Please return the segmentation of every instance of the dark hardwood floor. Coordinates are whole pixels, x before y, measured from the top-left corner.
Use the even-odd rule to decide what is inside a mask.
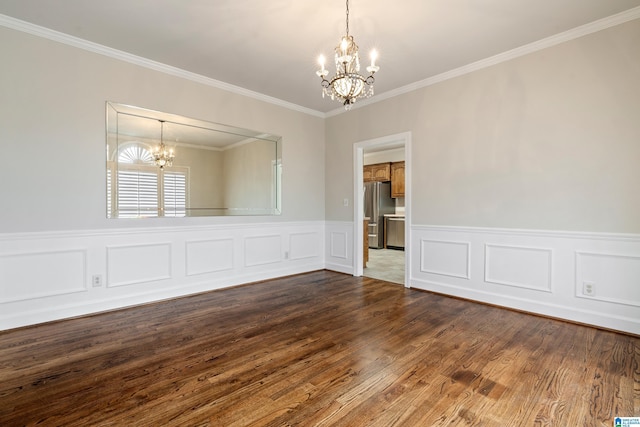
[[[613,426],[613,416],[640,416],[640,338],[520,313],[405,288],[401,285],[321,271],[169,301],[0,333],[0,426],[420,426]]]

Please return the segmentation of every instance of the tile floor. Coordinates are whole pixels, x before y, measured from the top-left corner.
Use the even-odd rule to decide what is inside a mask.
[[[369,248],[369,260],[366,267],[363,272],[364,276],[401,284],[404,284],[405,266],[405,252],[401,250],[389,249],[373,249]]]

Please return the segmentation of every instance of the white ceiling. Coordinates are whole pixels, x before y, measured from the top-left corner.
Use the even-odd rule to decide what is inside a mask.
[[[0,13],[8,16],[266,95],[320,112],[328,112],[341,106],[335,101],[322,99],[319,78],[315,75],[318,55],[322,53],[329,58],[345,31],[345,2],[341,0],[321,1],[297,0],[0,0]],[[350,0],[350,32],[359,46],[363,65],[369,63],[368,52],[374,47],[379,53],[380,70],[376,75],[376,94],[387,93],[440,74],[639,6],[640,0],[396,0]]]

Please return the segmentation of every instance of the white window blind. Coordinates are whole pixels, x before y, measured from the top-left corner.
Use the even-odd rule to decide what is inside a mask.
[[[165,171],[163,175],[163,187],[164,215],[174,217],[182,217],[186,216],[186,207],[187,203],[186,194],[186,174],[181,172],[169,172]]]
[[[118,171],[118,218],[154,217],[158,216],[159,207],[158,186],[158,175],[155,171],[131,170],[122,170],[122,167]]]
[[[110,217],[109,218],[113,216],[113,212],[112,210],[113,206],[112,199],[112,171],[113,165],[109,162],[107,166],[107,186],[106,190],[107,196],[107,217]]]
[[[123,218],[154,217],[160,216],[185,217],[188,204],[188,168],[180,167],[172,167],[163,171],[152,163],[152,158],[146,148],[134,144],[127,147],[120,152],[117,164],[111,163],[107,171],[107,208],[109,213],[116,217]],[[112,182],[113,177],[117,178],[116,183]],[[117,193],[117,200],[113,199]]]

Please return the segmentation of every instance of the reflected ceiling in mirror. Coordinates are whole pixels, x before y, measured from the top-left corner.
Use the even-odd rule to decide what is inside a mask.
[[[111,102],[106,102],[107,218],[181,217],[253,215],[277,215],[281,213],[282,140],[280,136]],[[173,153],[173,160],[166,164],[161,160],[164,151]]]

